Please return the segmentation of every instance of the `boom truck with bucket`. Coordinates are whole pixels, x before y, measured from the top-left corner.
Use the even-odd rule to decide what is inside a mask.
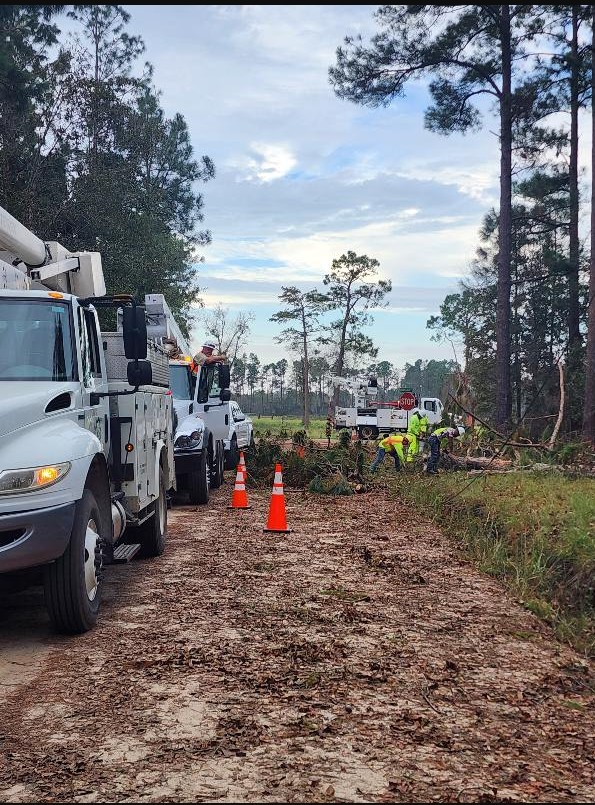
[[[170,380],[175,414],[174,457],[178,492],[188,492],[191,504],[207,504],[211,489],[219,488],[223,482],[225,465],[225,440],[229,438],[230,422],[229,404],[230,398],[230,367],[225,364],[201,365],[195,372],[191,366],[190,345],[180,329],[163,295],[155,293],[146,295],[144,300],[149,336],[159,343],[168,352]]]
[[[364,379],[333,376],[330,381],[333,387],[346,389],[352,396],[352,406],[336,406],[335,411],[335,429],[351,428],[356,429],[361,439],[373,439],[382,434],[397,432],[407,432],[409,425],[409,418],[416,410],[426,415],[430,424],[435,425],[442,421],[443,415],[443,404],[439,398],[418,397],[410,390],[402,390],[399,400],[386,403],[378,402],[378,384],[376,376]]]
[[[127,560],[138,551],[153,557],[164,551],[167,526],[167,493],[175,486],[172,407],[167,355],[158,345],[148,342],[144,308],[129,295],[107,296],[99,252],[70,252],[57,242],[44,242],[0,207],[0,589],[7,589],[17,576],[43,582],[46,605],[54,625],[60,632],[79,633],[94,627],[100,606],[106,564]],[[122,332],[103,332],[99,325],[98,308],[122,308]]]

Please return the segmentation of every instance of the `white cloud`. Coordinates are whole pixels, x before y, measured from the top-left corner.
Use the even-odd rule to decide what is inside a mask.
[[[283,178],[298,164],[295,157],[287,146],[262,143],[251,143],[251,150],[255,156],[247,156],[228,161],[228,166],[237,170],[237,181],[242,179],[250,181],[257,180],[261,182],[270,182]]]
[[[398,175],[405,178],[435,182],[441,184],[454,186],[460,192],[487,205],[493,203],[498,199],[495,190],[498,185],[498,160],[491,162],[466,166],[458,164],[450,165],[434,165],[430,162],[415,164],[398,171]]]
[[[282,283],[312,288],[330,268],[332,259],[351,249],[380,259],[382,274],[396,285],[386,317],[378,313],[376,329],[371,335],[388,350],[387,359],[394,359],[391,351],[411,360],[439,353],[424,331],[429,305],[433,310],[473,259],[481,217],[497,200],[497,140],[487,131],[443,138],[424,129],[423,116],[428,89],[414,84],[388,108],[366,109],[336,98],[328,82],[328,68],[345,35],[374,33],[373,6],[128,6],[132,16],[130,32],[142,34],[167,114],[180,111],[187,120],[196,153],[213,157],[218,177],[203,188],[205,225],[213,231],[213,245],[203,250],[206,263],[197,269],[207,305],[223,304],[236,308],[274,305]],[[256,324],[254,346],[267,361],[278,349],[273,340],[277,330],[264,318]],[[417,321],[404,342],[398,317],[408,313],[408,326]],[[428,286],[429,298],[403,291],[403,286]]]

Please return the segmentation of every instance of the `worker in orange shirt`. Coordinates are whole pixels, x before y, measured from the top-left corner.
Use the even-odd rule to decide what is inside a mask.
[[[191,365],[192,372],[198,373],[201,366],[216,363],[224,363],[227,359],[227,355],[223,354],[214,354],[214,350],[216,349],[216,345],[211,342],[205,342],[200,351],[194,356]]]

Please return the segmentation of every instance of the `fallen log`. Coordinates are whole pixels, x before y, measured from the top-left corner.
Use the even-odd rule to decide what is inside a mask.
[[[512,465],[512,460],[497,458],[461,456],[452,454],[448,454],[443,457],[444,464],[450,463],[453,469],[468,470],[501,470],[510,468]]]

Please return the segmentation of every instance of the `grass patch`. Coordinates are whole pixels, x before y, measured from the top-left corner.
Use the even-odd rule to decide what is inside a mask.
[[[250,414],[254,427],[255,436],[269,435],[274,436],[279,436],[283,438],[291,438],[294,433],[304,430],[302,420],[298,417],[275,416],[273,417],[258,416],[257,414]],[[320,417],[312,417],[307,432],[310,439],[319,439],[326,438],[326,418]],[[336,434],[333,430],[333,438],[336,438]]]
[[[580,711],[580,710],[584,709],[584,705],[582,703],[574,701],[568,700],[563,702],[563,705],[569,709],[577,710]]]
[[[456,537],[477,560],[481,569],[490,574],[507,580],[528,609],[553,625],[559,637],[572,643],[590,655],[595,655],[595,480],[584,478],[572,479],[556,474],[529,475],[520,473],[484,476],[460,493],[469,477],[458,474],[445,474],[430,480],[418,474],[395,478],[391,483],[403,497],[412,500],[439,523],[445,531]]]

